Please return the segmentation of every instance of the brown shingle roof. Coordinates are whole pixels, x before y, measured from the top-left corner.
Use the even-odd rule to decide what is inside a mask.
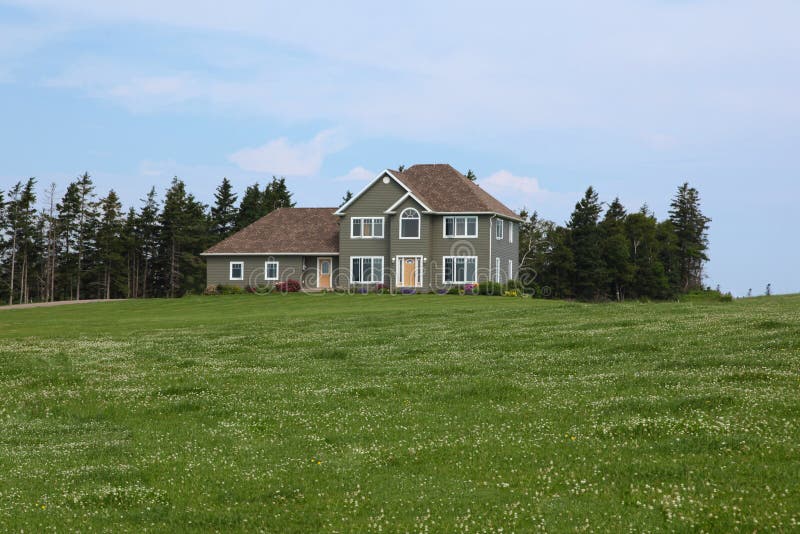
[[[339,252],[339,218],[333,214],[337,208],[279,208],[217,244],[208,249],[205,254],[263,253],[268,254],[335,253]]]
[[[422,201],[433,211],[440,212],[490,212],[518,219],[518,215],[466,177],[448,164],[418,164],[410,167],[401,172],[389,171],[402,182]]]

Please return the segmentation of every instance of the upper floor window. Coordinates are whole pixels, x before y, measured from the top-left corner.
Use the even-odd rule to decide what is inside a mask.
[[[377,218],[363,217],[353,217],[351,220],[351,238],[360,238],[379,239],[384,237],[384,219],[381,217]]]
[[[498,219],[497,221],[496,219],[495,229],[496,239],[501,240],[503,239],[504,233],[504,221],[500,219]]]
[[[412,208],[408,208],[401,213],[400,222],[400,239],[420,239],[420,215],[418,211]]]
[[[509,234],[509,242],[512,243],[514,242],[514,223],[510,222],[509,221],[509,226],[508,230]]]
[[[444,237],[478,237],[478,216],[446,216],[444,219]]]

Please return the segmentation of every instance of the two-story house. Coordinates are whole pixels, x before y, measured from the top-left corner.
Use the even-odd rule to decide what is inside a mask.
[[[516,278],[518,269],[518,232],[519,216],[452,167],[445,164],[413,165],[402,171],[384,170],[360,192],[339,208],[280,208],[206,251],[208,285],[224,284],[256,287],[290,279],[299,280],[304,288],[315,289],[376,287],[413,288],[419,291],[430,291],[486,281],[506,282]]]

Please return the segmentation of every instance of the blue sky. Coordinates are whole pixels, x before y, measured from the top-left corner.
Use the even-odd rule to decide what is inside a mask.
[[[0,0],[0,189],[29,176],[63,187],[78,174],[89,170],[102,192],[113,187],[127,204],[136,203],[152,185],[161,192],[176,174],[206,203],[224,175],[238,187],[285,174],[300,206],[336,206],[347,188],[357,192],[375,172],[402,164],[448,162],[461,170],[474,169],[481,185],[514,209],[527,208],[564,223],[581,193],[592,184],[608,202],[617,195],[631,211],[646,203],[663,219],[676,186],[687,180],[700,190],[705,212],[712,218],[709,283],[738,294],[761,293],[769,281],[776,292],[800,292],[800,229],[794,207],[800,194],[800,31],[800,3],[763,1],[460,2],[446,5],[411,1],[388,7],[375,3],[225,1],[142,1]]]

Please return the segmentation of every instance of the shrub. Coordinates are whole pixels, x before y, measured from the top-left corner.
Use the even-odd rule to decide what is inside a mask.
[[[709,289],[691,291],[680,297],[681,302],[730,302],[734,299],[730,293],[723,293],[718,290],[707,288]]]
[[[505,289],[508,291],[512,291],[516,290],[516,291],[520,292],[524,289],[523,288],[522,284],[517,280],[509,280],[505,285]]]
[[[458,287],[451,287],[448,289],[442,291],[446,291],[447,294],[452,295],[458,295],[462,293]]]
[[[508,297],[518,297],[522,294],[515,289],[513,290],[508,290],[503,293],[503,296]]]
[[[243,294],[244,290],[242,287],[233,285],[225,285],[221,284],[217,286],[217,293],[221,295],[228,295]]]
[[[497,282],[482,282],[478,287],[478,294],[483,295],[502,296],[504,291],[502,284]]]
[[[479,294],[479,285],[477,284],[465,284],[463,287],[463,292],[460,292],[460,294],[464,294],[468,295]]]
[[[284,293],[299,292],[301,289],[301,285],[299,281],[292,279],[286,281],[275,283],[275,290]]]

